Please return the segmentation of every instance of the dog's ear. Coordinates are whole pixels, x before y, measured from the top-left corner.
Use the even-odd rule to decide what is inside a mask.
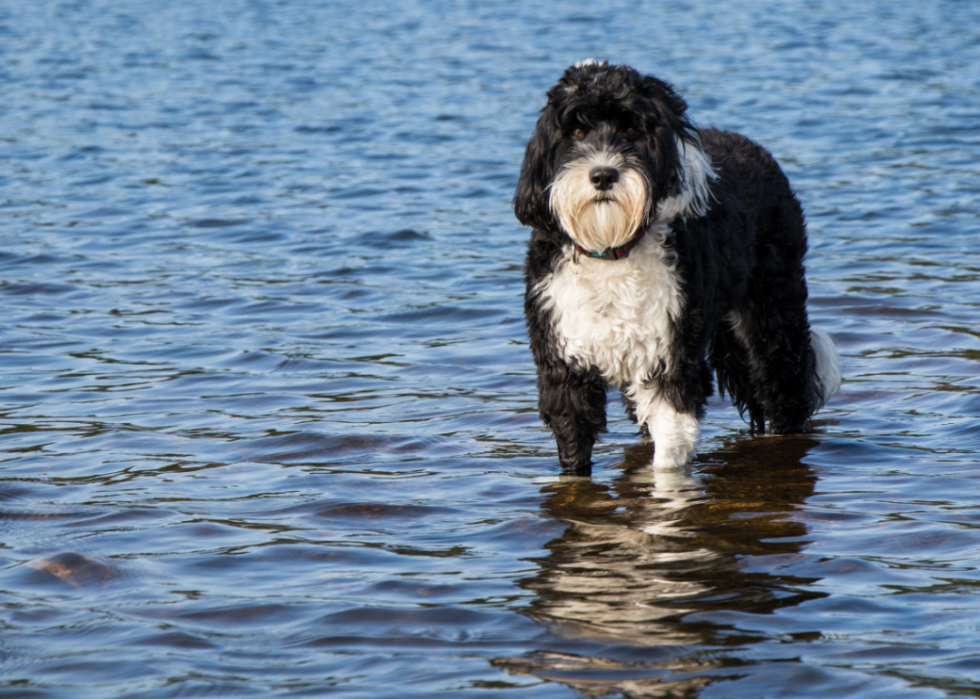
[[[674,89],[671,84],[651,76],[640,76],[636,91],[647,101],[648,109],[662,119],[670,119],[682,127],[690,127],[686,114],[687,110],[687,103]]]
[[[648,137],[640,149],[649,164],[653,178],[653,195],[657,200],[669,196],[679,196],[685,184],[682,159],[683,154],[678,152],[678,143],[697,144],[696,130],[687,116],[687,104],[674,90],[670,84],[651,76],[641,76],[634,89],[639,102],[635,111],[644,115]]]
[[[550,208],[550,188],[554,175],[554,162],[557,148],[561,138],[561,132],[553,108],[549,105],[543,111],[532,137],[528,142],[514,201],[515,215],[522,224],[546,231],[554,226],[554,220]]]

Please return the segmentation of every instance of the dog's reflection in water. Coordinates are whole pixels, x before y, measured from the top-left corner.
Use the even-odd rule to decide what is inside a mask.
[[[493,662],[501,670],[558,680],[592,696],[626,692],[628,696],[678,696],[679,682],[692,691],[710,679],[688,674],[733,663],[719,648],[736,639],[740,645],[752,641],[751,635],[705,618],[711,612],[765,613],[823,595],[799,588],[813,581],[745,569],[745,557],[799,553],[805,545],[806,526],[792,515],[813,491],[816,477],[802,460],[816,442],[809,437],[757,438],[738,442],[698,463],[694,470],[652,471],[649,445],[628,449],[622,475],[609,486],[586,479],[572,479],[545,487],[544,513],[569,525],[565,532],[546,546],[550,554],[537,562],[541,571],[520,584],[537,595],[525,613],[544,624],[559,638],[589,640],[620,649],[600,657],[551,650]],[[622,653],[623,647],[647,647],[640,656]],[[669,679],[679,673],[687,673],[684,678]]]

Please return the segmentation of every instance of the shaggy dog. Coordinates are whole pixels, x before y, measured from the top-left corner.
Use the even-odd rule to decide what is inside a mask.
[[[692,458],[707,397],[713,393],[712,373],[754,429],[778,434],[807,431],[811,417],[839,387],[841,374],[831,338],[808,326],[804,261],[807,245],[803,211],[780,167],[766,150],[738,133],[696,128],[686,115],[686,105],[669,84],[626,67],[589,60],[569,68],[552,89],[527,148],[514,201],[519,221],[533,228],[525,265],[525,312],[537,374],[540,416],[555,435],[561,467],[568,473],[589,474],[593,444],[605,426],[606,386],[621,389],[628,412],[655,441],[654,467],[681,466]]]

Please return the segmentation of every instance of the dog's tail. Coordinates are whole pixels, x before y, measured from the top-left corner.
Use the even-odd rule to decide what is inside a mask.
[[[831,396],[839,390],[841,383],[841,373],[839,356],[832,340],[826,332],[818,329],[811,328],[810,335],[814,361],[813,389],[814,401],[813,413],[824,406]]]

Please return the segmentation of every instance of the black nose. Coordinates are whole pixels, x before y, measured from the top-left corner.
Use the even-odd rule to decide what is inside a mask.
[[[619,173],[617,169],[610,167],[598,167],[591,170],[589,174],[589,178],[591,182],[597,190],[603,191],[611,189],[614,184],[619,181]]]

